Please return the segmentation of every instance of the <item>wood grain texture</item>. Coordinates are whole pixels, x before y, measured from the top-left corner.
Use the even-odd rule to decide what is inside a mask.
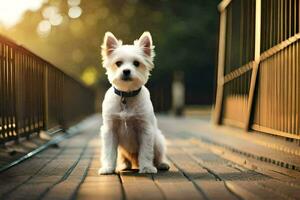
[[[208,200],[221,199],[275,199],[299,199],[300,192],[299,172],[285,168],[280,170],[272,165],[265,163],[261,164],[259,160],[251,159],[246,159],[239,154],[235,154],[211,143],[207,143],[198,136],[209,133],[204,122],[199,123],[190,119],[177,120],[172,118],[168,118],[160,122],[166,134],[168,149],[167,157],[171,167],[169,171],[160,171],[156,174],[140,174],[135,170],[124,171],[119,174],[105,175],[97,175],[100,165],[100,141],[97,136],[99,124],[92,128],[88,129],[82,133],[60,143],[58,148],[51,148],[24,162],[0,174],[0,199],[76,199],[85,200],[102,199],[115,200],[124,199],[128,200],[135,199],[177,199],[204,199]],[[215,138],[215,140],[224,140],[228,141],[230,137],[221,135],[224,138]],[[255,144],[246,144],[245,148],[251,147],[251,150],[255,148]],[[200,129],[195,129],[195,123],[201,124]],[[232,141],[244,141],[240,139],[233,138]],[[194,127],[193,135],[189,132]],[[176,127],[173,126],[176,121]]]

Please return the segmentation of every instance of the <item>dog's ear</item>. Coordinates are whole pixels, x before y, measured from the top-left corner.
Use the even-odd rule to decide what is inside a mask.
[[[146,31],[147,32],[144,32],[141,36],[138,41],[138,45],[143,49],[144,54],[150,57],[153,57],[154,56],[154,52],[153,51],[154,47],[152,42],[152,38],[150,32]]]
[[[103,43],[101,47],[102,49],[102,56],[105,57],[110,55],[121,43],[121,41],[118,41],[116,37],[110,32],[106,32],[105,34]]]

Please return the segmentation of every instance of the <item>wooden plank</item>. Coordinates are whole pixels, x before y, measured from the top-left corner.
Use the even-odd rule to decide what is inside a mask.
[[[96,136],[91,143],[93,148],[94,155],[92,156],[92,160],[86,173],[86,176],[83,181],[79,186],[73,197],[75,199],[83,200],[100,199],[114,200],[124,199],[123,189],[118,175],[98,175],[98,171],[101,166],[100,159],[100,141]]]
[[[203,199],[203,197],[196,187],[182,174],[185,173],[194,178],[198,176],[197,173],[202,171],[206,174],[208,173],[195,163],[191,164],[183,159],[187,156],[181,154],[177,151],[177,147],[171,147],[168,151],[168,156],[170,160],[170,171],[166,172],[160,172],[154,175],[146,175],[134,174],[131,172],[122,172],[121,175],[122,180],[124,189],[126,194],[126,198],[131,199],[139,199],[146,196],[150,199],[159,199],[163,198],[170,199],[182,199],[183,195],[189,199]],[[171,145],[185,145],[179,141],[176,143]],[[177,166],[181,166],[179,170]],[[203,177],[202,175],[199,176]]]
[[[265,176],[259,173],[252,170],[249,170],[241,166],[223,158],[219,156],[214,153],[208,151],[205,153],[203,153],[203,148],[198,154],[197,152],[199,148],[195,148],[193,149],[189,148],[188,150],[184,148],[184,151],[188,153],[189,156],[202,166],[209,172],[219,179],[222,180],[247,180],[245,181],[254,180],[263,180],[267,178],[267,176]]]
[[[254,200],[252,199],[259,200],[263,200],[263,198],[262,198],[257,195],[250,192],[244,188],[240,187],[237,183],[238,182],[232,181],[226,181],[226,184],[227,188],[241,198],[241,199],[246,200]]]
[[[55,159],[49,161],[46,165],[40,165],[41,160],[49,160],[48,156],[43,156],[26,161],[18,166],[22,167],[27,161],[33,166],[37,165],[41,168],[32,167],[28,166],[26,170],[27,170],[30,175],[27,179],[15,186],[11,192],[5,194],[4,199],[17,199],[23,197],[26,199],[34,199],[43,197],[53,186],[59,182],[65,177],[69,177],[69,173],[70,173],[75,169],[71,167],[77,162],[80,157],[80,153],[84,150],[83,146],[84,147],[90,139],[93,134],[92,132],[82,135],[71,138],[60,148],[62,149],[69,148],[65,150],[61,150],[61,153],[56,156],[54,153]],[[81,141],[80,145],[71,149],[69,145],[74,144],[74,145],[79,144],[77,141]],[[17,170],[14,176],[10,177],[10,179],[14,180],[18,177]],[[51,156],[51,153],[52,149],[48,149],[41,154],[46,155],[48,150],[49,150]],[[23,170],[20,170],[19,174],[22,175]],[[12,168],[13,171],[17,169]],[[33,193],[29,195],[28,193]]]
[[[210,181],[196,180],[195,182],[202,190],[204,194],[207,198],[208,199],[212,200],[216,199],[229,200],[238,200],[239,198],[228,190],[225,185],[223,181]]]
[[[159,171],[159,173],[153,175],[153,177],[154,181],[159,182],[181,182],[188,181],[188,180],[178,168],[176,168],[174,164],[170,161],[169,160],[170,169],[167,171]]]
[[[228,181],[230,182],[226,182],[226,184],[228,187],[229,188],[236,193],[242,198],[246,200],[249,199],[272,199],[277,200],[288,199],[286,196],[279,193],[275,190],[270,190],[269,188],[265,188],[259,185],[258,185],[256,181]]]
[[[158,185],[163,192],[165,199],[173,200],[190,199],[188,200],[199,199],[197,200],[205,199],[203,195],[198,191],[192,182],[184,181],[185,182],[180,181],[182,182],[173,181],[175,182],[159,182]]]
[[[52,200],[50,199],[55,199],[59,200],[60,199],[69,199],[73,196],[76,191],[76,190],[81,183],[85,177],[87,171],[91,160],[90,159],[86,159],[82,158],[79,162],[75,168],[67,179],[55,185],[51,189],[43,198],[43,199],[47,199]]]
[[[173,163],[174,163],[176,167],[182,171],[189,179],[200,179],[211,180],[215,180],[215,178],[196,162],[188,156],[185,152],[178,148],[174,149],[169,148],[169,151],[168,156]]]
[[[5,197],[4,199],[9,200],[23,199],[26,200],[38,199],[40,196],[45,190],[45,188],[47,188],[51,186],[52,182],[45,182],[41,183],[30,183],[23,185],[17,190],[13,192],[6,196]]]
[[[123,187],[125,192],[126,199],[135,200],[146,199],[144,200],[160,199],[164,199],[164,197],[161,191],[156,184],[152,181],[139,181],[139,179],[135,180],[137,181],[131,182],[127,182],[123,183]]]
[[[225,149],[221,147],[213,146],[212,151],[218,155],[223,158],[231,161],[250,170],[253,170],[260,174],[263,174],[274,179],[277,179],[287,183],[293,184],[300,185],[300,181],[297,180],[300,178],[300,173],[294,170],[289,169],[271,165],[267,163],[265,163],[249,157],[245,157],[240,155],[235,154],[231,151]]]
[[[80,187],[76,196],[76,199],[81,200],[90,200],[97,199],[102,200],[100,199],[107,200],[116,200],[125,199],[122,195],[122,188],[120,182],[106,182],[96,181],[94,182],[84,182]]]
[[[222,180],[246,180],[259,179],[261,178],[260,174],[252,171],[248,172],[244,172],[242,171],[227,160],[225,160],[211,152],[207,149],[196,147],[192,144],[188,145],[182,145],[181,144],[182,148],[177,148],[171,151],[169,157],[185,172],[188,177],[190,177],[201,190],[208,199],[217,199],[221,197],[224,199],[239,199],[239,196],[227,188],[223,181],[216,181],[215,176]],[[205,180],[204,178],[200,178],[192,173],[195,168],[191,162],[199,166],[199,164],[204,167],[205,171],[213,178],[210,180]],[[248,193],[251,197],[251,192],[245,191],[242,193]],[[237,190],[240,192],[241,189]]]
[[[127,171],[122,171],[120,174],[120,176],[122,183],[127,183],[144,182],[153,182],[152,174],[141,174],[136,170],[129,170]]]
[[[126,198],[129,199],[164,199],[162,192],[160,190],[156,184],[153,180],[153,175],[149,174],[139,174],[137,170],[134,170],[130,171],[124,171],[120,173],[120,177],[122,182]]]
[[[271,180],[266,180],[258,181],[257,183],[270,190],[275,191],[278,193],[279,193],[286,198],[299,199],[300,195],[300,186],[298,185],[289,184],[285,182],[277,181],[279,180],[269,179]]]
[[[225,180],[249,180],[254,177],[258,175],[257,173],[244,173],[239,170],[234,168],[234,166],[226,166],[229,162],[218,156],[214,154],[207,149],[203,148],[195,147],[191,144],[188,146],[181,149],[188,154],[186,157],[188,159],[193,160],[193,159],[219,178]],[[197,185],[203,192],[205,196],[209,199],[218,199],[218,197],[222,197],[222,199],[237,199],[238,196],[234,194],[225,187],[224,183],[220,181],[215,181],[214,179],[209,181],[203,179],[202,177],[198,179],[194,180]],[[180,164],[183,165],[183,163]]]
[[[25,182],[29,177],[30,176],[18,176],[13,178],[9,177],[6,178],[1,176],[0,183],[0,199],[3,199],[4,194],[11,191],[21,183]]]
[[[155,181],[164,195],[165,199],[204,199],[204,197],[201,193],[198,188],[195,187],[194,183],[190,181],[190,177],[189,179],[183,175],[183,173],[187,173],[188,175],[188,171],[184,172],[177,168],[171,160],[169,160],[170,167],[169,171],[165,172],[160,172],[157,174],[153,175]]]
[[[287,163],[291,165],[295,165],[296,167],[300,165],[300,161],[297,148],[291,147],[291,145],[283,141],[280,143],[273,138],[261,135],[255,134],[243,134],[243,132],[235,129],[225,128],[221,128],[213,129],[207,126],[195,125],[190,124],[189,126],[186,126],[186,131],[182,133],[187,136],[197,138],[201,141],[201,140],[205,139],[205,141],[211,142],[214,144],[218,144],[218,146],[229,147],[237,152],[243,152],[244,154],[253,155],[257,157],[266,158],[284,163]],[[269,145],[271,140],[275,145]],[[297,155],[293,155],[295,151]],[[175,133],[180,135],[180,132]],[[289,151],[285,151],[286,148]],[[219,136],[222,135],[222,137]]]
[[[8,193],[12,192],[14,190],[24,184],[30,180],[40,172],[45,167],[51,162],[61,155],[64,150],[64,148],[56,148],[54,149],[48,149],[49,155],[41,157],[40,155],[44,153],[44,152],[39,155],[32,158],[12,168],[11,168],[4,172],[0,174],[0,199]]]

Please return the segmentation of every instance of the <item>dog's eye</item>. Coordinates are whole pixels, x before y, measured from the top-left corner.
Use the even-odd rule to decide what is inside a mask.
[[[119,68],[123,63],[122,61],[117,61],[116,64]]]
[[[136,61],[136,59],[133,63],[135,67],[138,67],[140,65],[139,61]]]

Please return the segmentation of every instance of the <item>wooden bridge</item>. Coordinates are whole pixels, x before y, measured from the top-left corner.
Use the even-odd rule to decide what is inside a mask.
[[[0,199],[85,199],[89,200],[98,199],[203,199],[207,200],[222,199],[250,200],[255,199],[300,199],[300,156],[299,143],[300,139],[299,118],[300,109],[299,90],[300,85],[299,70],[300,8],[298,0],[280,1],[256,0],[224,0],[219,4],[220,16],[220,27],[216,100],[213,117],[202,112],[195,117],[188,116],[176,118],[168,115],[158,115],[158,122],[167,140],[167,157],[171,166],[170,171],[160,171],[156,174],[140,174],[136,171],[124,171],[119,174],[98,176],[97,172],[100,166],[100,144],[99,131],[101,123],[101,117],[95,109],[95,92],[47,61],[7,38],[0,36]],[[161,87],[159,92],[154,94],[154,98],[159,100],[164,91]],[[220,124],[236,127],[225,127]],[[211,117],[214,125],[210,122]]]
[[[101,118],[97,114],[87,119],[69,130],[70,137],[61,141],[56,146],[52,145],[47,149],[19,164],[5,171],[0,174],[0,199],[85,199],[89,200],[96,199],[209,199],[300,199],[300,165],[299,152],[293,152],[293,147],[284,145],[281,141],[272,140],[273,146],[265,145],[267,140],[260,135],[246,135],[234,130],[212,127],[206,117],[200,118],[175,118],[164,116],[159,116],[159,124],[167,138],[168,150],[168,159],[171,164],[171,171],[148,175],[139,174],[135,171],[125,171],[120,174],[99,176],[97,172],[100,166],[99,158],[100,150],[99,128],[101,123]]]

